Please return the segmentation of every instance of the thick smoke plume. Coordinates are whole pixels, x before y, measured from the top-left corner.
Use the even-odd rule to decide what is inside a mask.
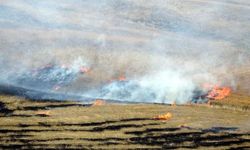
[[[179,103],[184,103],[192,99],[196,90],[206,83],[211,84],[227,85],[237,90],[238,81],[234,72],[245,69],[249,66],[250,50],[249,52],[250,42],[250,3],[246,0],[239,2],[235,0],[228,1],[220,0],[206,1],[200,0],[194,1],[158,0],[138,1],[128,0],[74,0],[70,1],[62,0],[45,0],[41,1],[29,0],[1,0],[0,5],[0,83],[13,85],[41,91],[81,95],[85,97],[110,99],[123,101],[140,102],[156,102],[171,103],[175,101]],[[38,82],[37,85],[20,82],[20,77],[29,77],[30,72],[49,64],[69,67],[72,70],[61,71],[69,75],[75,75],[75,78],[70,78],[69,83],[60,85],[60,89],[50,88]],[[58,75],[58,71],[49,73],[45,76],[38,76],[49,82],[66,78]],[[81,75],[76,75],[80,67],[87,67],[90,71]],[[125,81],[119,81],[120,76],[126,76]]]

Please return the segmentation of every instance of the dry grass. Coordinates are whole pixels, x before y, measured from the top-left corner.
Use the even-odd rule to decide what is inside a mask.
[[[211,101],[211,105],[213,106],[227,108],[231,109],[235,109],[245,111],[249,111],[250,107],[250,96],[248,96],[240,94],[234,94],[236,93],[232,94],[231,93],[230,97],[228,97],[222,100],[217,100]]]
[[[0,130],[0,148],[18,148],[50,148],[54,149],[65,148],[76,148],[80,149],[89,148],[94,149],[107,148],[111,149],[115,148],[119,149],[138,148],[195,148],[204,149],[204,147],[214,149],[214,148],[245,147],[250,147],[249,127],[250,119],[250,112],[228,109],[215,108],[204,106],[177,106],[144,104],[108,104],[101,106],[92,107],[73,102],[31,101],[16,97],[2,95],[0,98],[1,105]],[[166,121],[156,120],[152,117],[168,112],[172,113],[172,118]],[[42,111],[49,111],[49,115],[36,115]],[[242,97],[238,97],[234,95],[230,98],[242,100]]]

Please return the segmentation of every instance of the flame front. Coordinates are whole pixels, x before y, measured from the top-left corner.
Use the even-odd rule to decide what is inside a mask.
[[[231,91],[231,88],[227,87],[224,87],[214,86],[212,90],[208,93],[207,98],[217,100],[221,100],[225,98],[230,95]]]
[[[126,79],[125,75],[121,75],[120,77],[119,75],[118,81],[125,81]]]
[[[172,114],[168,112],[169,113],[159,115],[155,117],[154,118],[154,119],[159,120],[168,120],[172,118]]]

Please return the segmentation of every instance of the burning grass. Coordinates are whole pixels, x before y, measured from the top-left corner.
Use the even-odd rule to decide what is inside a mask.
[[[207,98],[217,100],[221,100],[227,97],[231,94],[231,89],[228,87],[222,87],[217,86],[213,87],[211,91],[208,93]]]
[[[98,149],[103,148],[109,149],[148,148],[168,148],[172,149],[179,148],[195,148],[204,149],[204,147],[223,149],[230,148],[245,148],[249,147],[250,140],[249,133],[250,129],[248,125],[250,118],[249,111],[241,111],[229,109],[224,109],[199,106],[176,106],[153,104],[128,104],[124,105],[107,103],[98,107],[89,107],[92,105],[83,105],[76,102],[71,102],[67,101],[61,102],[57,101],[32,101],[12,96],[2,96],[0,98],[1,105],[0,130],[0,148],[50,148],[54,149],[67,148],[77,148],[81,149],[86,148]],[[249,97],[242,96],[233,94],[233,95],[224,100],[212,101],[223,103],[231,99],[240,100],[240,104],[249,105]],[[153,119],[153,117],[163,114],[162,117],[167,112],[171,113],[173,117],[165,121]],[[42,112],[49,113],[49,115],[36,115]]]
[[[169,113],[159,115],[155,117],[154,118],[154,119],[159,120],[170,120],[172,118],[172,114],[168,112]]]

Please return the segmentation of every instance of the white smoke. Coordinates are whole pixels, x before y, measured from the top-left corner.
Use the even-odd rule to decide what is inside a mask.
[[[243,0],[239,3],[219,1],[199,1],[150,0],[146,1],[118,0],[87,0],[83,1],[79,0],[68,1],[60,0],[38,2],[31,0],[0,1],[0,72],[0,83],[11,82],[17,86],[25,86],[14,82],[16,77],[50,63],[69,66],[74,74],[83,66],[90,68],[90,72],[79,76],[66,86],[62,87],[58,92],[110,99],[115,99],[123,101],[144,102],[159,102],[170,103],[174,102],[184,103],[192,99],[195,90],[205,83],[227,85],[236,88],[238,83],[234,75],[227,72],[243,69],[249,65],[249,32],[249,11],[246,7],[250,2]],[[126,82],[119,83],[114,80],[122,75],[126,76]],[[38,90],[51,91],[37,85]],[[115,83],[110,83],[111,79]]]

